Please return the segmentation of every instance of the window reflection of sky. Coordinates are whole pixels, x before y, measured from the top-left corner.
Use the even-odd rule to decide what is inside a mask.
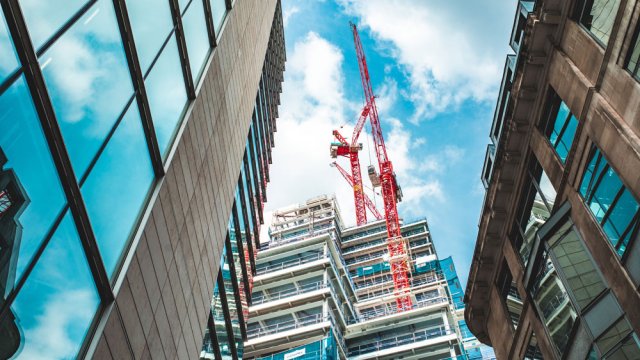
[[[0,83],[5,80],[6,77],[18,68],[19,64],[18,58],[11,40],[4,16],[0,14],[0,54],[3,54],[0,57]]]
[[[154,176],[136,102],[133,102],[91,172],[81,189],[84,200],[97,241],[99,250],[104,262],[107,272],[111,276],[116,268],[121,255],[129,238],[130,233],[137,219],[153,181]]]
[[[193,1],[187,10],[183,17],[183,25],[190,64],[192,76],[197,85],[204,64],[209,52],[210,47],[204,14],[203,1]]]
[[[161,154],[165,154],[169,146],[180,119],[182,112],[187,100],[185,85],[183,79],[177,45],[174,34],[170,40],[154,65],[145,81],[146,88],[152,117],[156,133]]]
[[[39,59],[50,95],[76,175],[81,177],[124,108],[126,102],[134,93],[112,5],[107,0],[102,0],[92,7]]]
[[[22,332],[23,346],[15,356],[26,359],[50,359],[75,358],[98,307],[99,298],[94,284],[74,225],[70,216],[66,215],[47,246],[43,254],[28,278],[11,307],[16,317],[16,321]]]
[[[169,2],[165,0],[127,0],[126,3],[140,65],[143,74],[146,74],[153,60],[158,53],[173,27],[169,5]]]
[[[216,36],[218,36],[223,22],[227,12],[226,5],[226,0],[210,0],[212,10],[212,14],[214,26],[216,32]]]
[[[90,1],[84,0],[76,1],[64,0],[49,1],[33,0],[20,0],[19,2],[27,24],[32,42],[36,51],[75,14],[83,6]]]
[[[29,91],[23,78],[19,78],[0,98],[0,144],[8,160],[5,167],[14,170],[30,202],[17,221],[23,227],[18,256],[16,279],[19,279],[24,269],[42,241],[57,216],[65,204],[65,199],[49,151],[30,97]]]

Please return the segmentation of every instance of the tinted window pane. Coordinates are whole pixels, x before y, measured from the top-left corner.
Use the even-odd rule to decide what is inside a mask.
[[[571,291],[579,307],[583,309],[597,296],[605,289],[605,285],[600,275],[597,271],[582,242],[573,228],[569,227],[558,242],[553,247],[553,252],[558,262],[559,266],[566,278],[568,287]]]
[[[224,311],[221,298],[222,295],[217,282],[214,287],[214,292],[212,301],[211,305],[211,309],[215,326],[216,336],[219,346],[221,355],[223,359],[232,359],[232,354],[227,333],[224,315]]]
[[[242,359],[242,349],[243,341],[241,333],[238,311],[238,304],[237,304],[234,292],[234,285],[231,273],[229,260],[226,256],[226,247],[224,248],[221,263],[221,270],[225,287],[225,291],[228,309],[228,313],[231,320],[232,329],[234,336],[235,346],[238,353],[238,357]]]
[[[127,0],[126,3],[140,65],[143,73],[146,74],[153,60],[159,52],[164,42],[173,28],[173,24],[168,0]]]
[[[547,328],[554,344],[562,356],[566,349],[569,341],[569,337],[576,317],[576,313],[571,304],[561,280],[558,276],[554,266],[550,258],[545,256],[540,271],[537,276],[533,291],[534,300],[542,317],[544,324]]]
[[[8,75],[17,69],[19,65],[19,61],[17,56],[11,39],[9,33],[5,20],[4,16],[0,13],[0,54],[3,54],[0,57],[0,83],[5,80]]]
[[[0,234],[10,250],[2,249],[3,256],[6,251],[11,251],[8,262],[3,266],[9,266],[16,273],[6,281],[8,288],[12,287],[15,280],[19,278],[22,272],[65,204],[65,200],[53,162],[30,97],[26,83],[22,76],[0,96],[0,179],[0,191],[7,191],[12,200],[10,206],[0,218],[1,227]]]
[[[108,1],[104,0],[92,6],[86,14],[59,39],[53,45],[40,59],[41,66],[71,160],[77,176],[81,177],[132,95],[133,88],[112,4]]]
[[[197,85],[199,78],[210,48],[209,39],[204,14],[203,2],[199,0],[194,0],[189,7],[183,17],[183,24],[191,70],[194,81]]]
[[[618,246],[619,239],[621,239],[638,211],[639,207],[638,203],[628,189],[624,189],[614,208],[611,211],[608,218],[603,225],[604,230],[614,246]],[[623,253],[627,246],[621,249],[620,255]]]
[[[580,20],[581,24],[587,28],[596,38],[606,45],[608,42],[615,19],[620,1],[618,0],[590,0],[586,1],[583,1],[583,10]]]
[[[216,36],[218,36],[225,17],[227,13],[226,4],[225,0],[210,0],[212,10],[212,14]]]
[[[66,23],[84,5],[89,2],[85,0],[68,0],[52,1],[30,0],[20,0],[21,8],[25,18],[33,45],[37,49]]]
[[[145,202],[147,194],[153,182],[154,176],[137,106],[134,101],[116,130],[81,189],[98,245],[101,254],[108,274],[113,275],[133,227],[136,223],[140,212]]]
[[[631,72],[632,72],[635,77],[638,78],[640,77],[640,69],[638,65],[640,61],[640,27],[639,30],[636,30],[636,39],[634,44],[630,52],[630,57],[626,68]]]
[[[602,220],[606,212],[610,207],[614,199],[622,187],[622,184],[620,180],[613,170],[613,169],[609,167],[602,177],[602,179],[595,190],[590,206],[592,212],[598,221]]]
[[[187,98],[175,36],[172,35],[171,39],[164,49],[145,81],[150,108],[161,154],[165,155],[180,121]]]
[[[605,359],[610,360],[625,360],[640,359],[640,341],[636,334],[632,334],[625,339],[619,348],[614,351],[610,354],[605,357]]]
[[[66,215],[15,300],[11,308],[17,324],[21,331],[22,349],[15,356],[25,359],[39,359],[44,357],[54,359],[75,358],[99,305],[99,298],[76,231],[70,216]]]

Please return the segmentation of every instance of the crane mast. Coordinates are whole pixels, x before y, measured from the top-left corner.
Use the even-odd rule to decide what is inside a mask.
[[[397,183],[392,163],[388,157],[380,123],[365,56],[357,28],[355,24],[350,24],[353,35],[361,78],[366,104],[364,108],[368,108],[368,116],[370,121],[375,153],[377,157],[380,173],[378,177],[382,192],[387,230],[387,246],[389,254],[389,259],[395,291],[397,311],[402,312],[413,308],[410,292],[409,272],[410,273],[408,252],[401,232],[397,207],[397,203],[400,199],[400,189]],[[369,172],[370,176],[375,177],[372,172],[370,167]]]

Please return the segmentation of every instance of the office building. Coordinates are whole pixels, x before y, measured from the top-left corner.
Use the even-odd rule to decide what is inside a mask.
[[[636,2],[620,0],[519,0],[510,42],[514,54],[507,57],[482,177],[486,192],[465,299],[467,325],[481,342],[492,345],[499,359],[640,359],[640,241],[639,237],[640,161],[640,13]]]
[[[345,228],[335,197],[320,196],[307,202],[274,211],[268,239],[263,239],[257,258],[247,326],[247,340],[244,344],[245,358],[265,360],[348,359],[483,359],[481,347],[466,329],[462,315],[462,290],[451,258],[439,259],[432,241],[427,220],[402,223],[402,230],[412,262],[410,284],[410,295],[414,306],[410,311],[398,312],[396,308],[396,296],[387,256],[386,226],[383,219],[355,227]],[[485,359],[492,358],[491,350],[485,350]]]
[[[72,2],[11,0],[1,1],[0,30],[0,252],[0,357],[7,358],[191,359],[212,354],[218,358],[241,358],[244,324],[262,218],[285,60],[283,27],[280,3],[276,0],[169,0],[105,0]]]

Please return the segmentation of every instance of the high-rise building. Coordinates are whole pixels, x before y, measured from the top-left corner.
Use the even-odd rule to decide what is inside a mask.
[[[241,359],[248,302],[263,213],[285,58],[283,26],[279,0],[103,0],[68,2],[24,0],[1,1],[0,28],[0,280],[0,358],[35,358],[162,359],[207,357]]]
[[[263,360],[348,359],[493,359],[491,350],[477,343],[464,324],[463,313],[462,290],[451,258],[438,259],[426,219],[404,223],[401,228],[411,259],[410,295],[414,306],[409,311],[397,312],[396,297],[386,250],[386,221],[381,220],[350,228],[344,227],[335,197],[319,196],[304,203],[275,211],[269,231],[269,239],[263,239],[258,255],[250,305],[248,309],[247,340],[244,344],[245,357]]]
[[[501,88],[490,135],[492,142],[488,148],[482,180],[487,189],[479,226],[479,232],[466,292],[466,318],[469,328],[482,343],[491,344],[500,359],[640,359],[640,240],[639,236],[640,212],[640,15],[637,2],[620,0],[538,0],[518,2],[511,41],[514,54],[507,57]]]

